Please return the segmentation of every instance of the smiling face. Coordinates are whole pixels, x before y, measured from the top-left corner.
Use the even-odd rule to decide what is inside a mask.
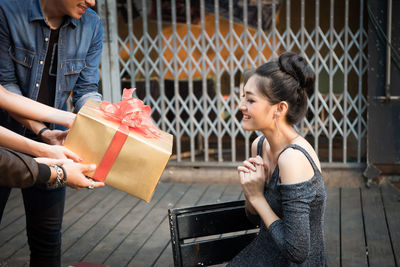
[[[75,19],[80,19],[85,12],[87,8],[89,8],[94,7],[95,3],[95,0],[59,0],[59,10],[61,10],[64,15],[67,15]]]
[[[274,113],[276,109],[268,100],[257,88],[257,75],[253,75],[245,84],[239,108],[243,115],[242,124],[242,128],[245,130],[257,130],[262,131],[269,128],[273,127],[273,119]]]

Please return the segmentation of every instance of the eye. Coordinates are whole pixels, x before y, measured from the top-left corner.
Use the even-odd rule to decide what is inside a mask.
[[[250,99],[245,100],[249,103],[254,103],[255,101],[251,99]]]

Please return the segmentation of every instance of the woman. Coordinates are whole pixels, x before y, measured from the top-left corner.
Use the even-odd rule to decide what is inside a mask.
[[[269,62],[248,73],[245,81],[244,92],[239,108],[243,114],[242,128],[251,131],[259,130],[263,135],[255,140],[252,145],[252,158],[245,161],[237,168],[246,201],[246,209],[249,219],[260,225],[260,231],[255,240],[232,260],[228,266],[326,266],[323,232],[323,220],[326,198],[323,179],[319,160],[311,145],[294,130],[293,125],[297,123],[305,116],[307,109],[307,93],[313,92],[314,80],[314,74],[302,57],[290,52],[286,52],[281,55],[278,60]]]

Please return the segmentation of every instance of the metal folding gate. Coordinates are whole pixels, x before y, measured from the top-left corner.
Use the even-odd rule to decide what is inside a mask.
[[[119,102],[122,87],[137,87],[136,95],[152,108],[152,117],[159,127],[175,136],[173,157],[169,164],[183,166],[232,166],[249,157],[251,142],[257,134],[243,131],[240,126],[241,115],[238,110],[241,75],[245,69],[255,67],[278,55],[281,51],[289,50],[301,53],[317,74],[315,91],[309,102],[309,114],[296,128],[315,148],[323,164],[334,167],[357,166],[365,164],[367,91],[366,84],[367,58],[366,52],[367,38],[364,0],[204,0],[98,0],[98,11],[103,20],[104,34],[104,45],[102,61],[102,89],[105,99]]]

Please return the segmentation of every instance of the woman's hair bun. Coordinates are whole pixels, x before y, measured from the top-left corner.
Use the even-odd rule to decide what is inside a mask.
[[[314,89],[315,74],[302,57],[292,52],[285,52],[280,55],[278,60],[281,71],[288,74],[294,78],[299,84],[301,89],[306,91],[310,96]]]

